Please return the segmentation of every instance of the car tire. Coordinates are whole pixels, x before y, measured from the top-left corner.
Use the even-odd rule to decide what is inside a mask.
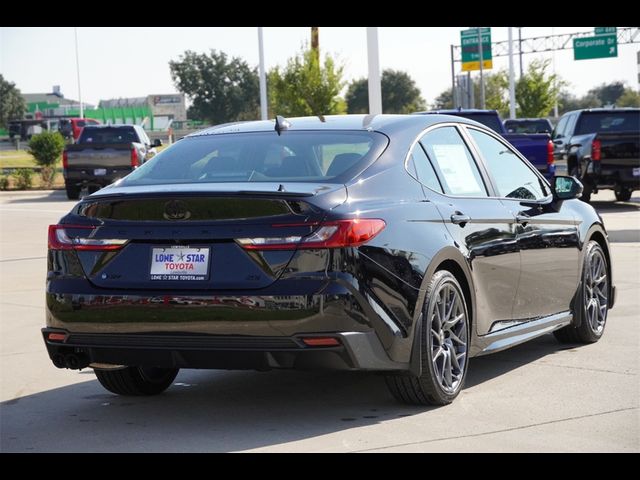
[[[622,188],[619,190],[615,190],[615,197],[617,201],[622,201],[624,202],[629,201],[632,195],[632,191],[630,189]]]
[[[590,202],[593,188],[590,184],[585,182],[583,186],[583,191],[580,198],[583,202],[588,203]]]
[[[388,388],[394,397],[401,402],[416,405],[445,405],[450,403],[456,398],[463,386],[468,364],[469,339],[470,335],[468,311],[462,290],[454,275],[448,271],[442,270],[434,274],[427,289],[422,314],[423,321],[420,340],[422,373],[418,376],[407,373],[390,374],[385,377]]]
[[[113,393],[125,396],[146,396],[159,394],[166,390],[171,384],[178,373],[179,369],[158,368],[152,367],[140,367],[131,366],[120,369],[114,370],[102,370],[96,369],[95,373],[98,380],[104,388]]]
[[[583,264],[582,278],[574,302],[574,324],[566,326],[554,332],[556,339],[562,343],[578,343],[587,344],[596,342],[603,336],[608,311],[609,297],[609,271],[606,257],[602,248],[596,241],[590,240],[586,247]]]
[[[67,198],[70,200],[75,200],[79,199],[81,189],[78,186],[66,184],[65,186]]]

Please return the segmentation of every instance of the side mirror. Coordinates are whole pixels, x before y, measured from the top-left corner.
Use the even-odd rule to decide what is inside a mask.
[[[578,198],[582,195],[583,189],[582,183],[574,177],[568,176],[555,176],[553,182],[553,195],[556,200],[566,200]]]
[[[153,140],[153,144],[152,145],[153,147],[157,147],[162,146],[162,140],[157,138]]]

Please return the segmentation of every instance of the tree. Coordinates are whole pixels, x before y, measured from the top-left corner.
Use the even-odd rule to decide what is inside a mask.
[[[51,188],[56,173],[55,164],[60,158],[65,146],[65,141],[62,135],[58,132],[49,132],[45,131],[32,137],[29,143],[29,152],[35,159],[37,164],[41,166],[41,175],[43,183],[47,188]]]
[[[450,87],[442,92],[435,98],[432,108],[437,110],[446,109],[450,109],[454,108],[452,90]]]
[[[640,91],[629,88],[625,88],[624,92],[617,101],[616,105],[620,107],[640,107]]]
[[[318,54],[312,50],[303,48],[300,53],[289,59],[285,68],[275,67],[268,73],[268,82],[270,109],[274,115],[295,116],[315,116],[346,113],[346,106],[344,100],[338,95],[344,84],[342,80],[343,66],[337,65],[330,56],[326,55],[321,67]]]
[[[535,60],[530,63],[526,74],[519,79],[516,84],[516,98],[518,114],[519,117],[544,117],[549,114],[555,103],[557,94],[564,83],[558,79],[557,75],[553,74],[550,75],[546,72],[549,65],[549,60],[541,61]]]
[[[509,115],[509,105],[508,88],[509,82],[506,70],[500,70],[494,73],[488,72],[484,74],[485,86],[485,108],[491,110],[497,110],[502,118],[507,118]],[[473,81],[474,87],[474,98],[477,108],[481,108],[480,102],[481,96],[481,83],[478,75]]]
[[[14,83],[5,80],[2,74],[0,74],[0,127],[5,128],[7,127],[8,121],[14,118],[21,118],[26,110],[26,104],[21,94],[20,90],[16,88]]]
[[[426,109],[426,104],[414,80],[405,72],[397,70],[386,69],[382,72],[381,79],[382,107],[383,113],[394,114],[399,114],[410,113]],[[368,113],[369,109],[368,96],[368,81],[365,77],[353,81],[349,86],[346,96],[347,107],[348,113]]]
[[[590,90],[587,95],[594,95],[599,101],[599,106],[615,105],[620,97],[625,93],[625,86],[623,82],[619,81],[616,81],[609,84],[604,83]]]
[[[206,120],[216,124],[240,120],[254,119],[259,117],[259,81],[256,67],[252,68],[242,59],[235,57],[230,58],[224,53],[212,49],[209,54],[201,54],[191,51],[187,51],[176,61],[169,62],[172,79],[177,89],[188,97],[192,102],[189,112],[193,119]]]

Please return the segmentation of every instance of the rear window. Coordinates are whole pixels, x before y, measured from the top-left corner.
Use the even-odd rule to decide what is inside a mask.
[[[477,122],[491,129],[497,133],[502,134],[503,130],[502,125],[498,116],[493,114],[471,113],[463,113],[453,113],[453,115],[458,116],[472,120]]]
[[[640,132],[640,111],[630,111],[624,112],[585,112],[580,115],[575,131],[575,135],[595,133],[620,132]]]
[[[182,183],[239,182],[330,182],[339,177],[341,183],[347,180],[347,176],[358,173],[376,159],[387,145],[387,136],[373,132],[309,132],[285,132],[280,136],[275,132],[269,132],[208,135],[185,138],[159,154],[126,177],[121,185],[140,185]]]
[[[117,144],[136,142],[140,142],[134,129],[132,128],[108,128],[110,127],[92,128],[88,127],[83,129],[82,133],[79,139],[79,144],[88,143]]]
[[[548,121],[544,120],[520,121],[511,121],[507,120],[504,124],[506,129],[508,133],[526,134],[547,133],[551,133],[552,128]]]

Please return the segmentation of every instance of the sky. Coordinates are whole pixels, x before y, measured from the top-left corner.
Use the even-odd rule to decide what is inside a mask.
[[[142,96],[177,92],[170,77],[168,62],[177,59],[186,50],[206,53],[212,48],[244,59],[251,65],[258,65],[257,27],[78,27],[80,83],[83,102],[95,105],[102,99]],[[51,93],[53,85],[59,85],[66,98],[79,99],[73,27],[0,27],[0,73],[25,93]],[[460,44],[460,30],[467,27],[379,27],[380,67],[408,71],[429,103],[451,84],[450,44]],[[618,45],[618,58],[573,61],[573,50],[555,51],[555,70],[569,85],[570,92],[582,96],[591,88],[602,83],[620,80],[638,89],[637,77],[638,73],[637,56],[640,47],[638,43]],[[344,66],[344,76],[347,81],[367,76],[366,27],[320,27],[320,50],[338,57]],[[277,65],[284,65],[289,57],[295,55],[310,37],[310,27],[264,27],[265,62],[267,69]],[[522,27],[522,38],[583,31],[592,32],[594,27]],[[492,41],[507,40],[508,27],[492,27]],[[524,54],[524,66],[536,58],[552,58],[553,53]],[[508,67],[508,57],[494,58],[494,70]],[[520,69],[515,57],[516,72]],[[518,34],[514,26],[514,38]]]

